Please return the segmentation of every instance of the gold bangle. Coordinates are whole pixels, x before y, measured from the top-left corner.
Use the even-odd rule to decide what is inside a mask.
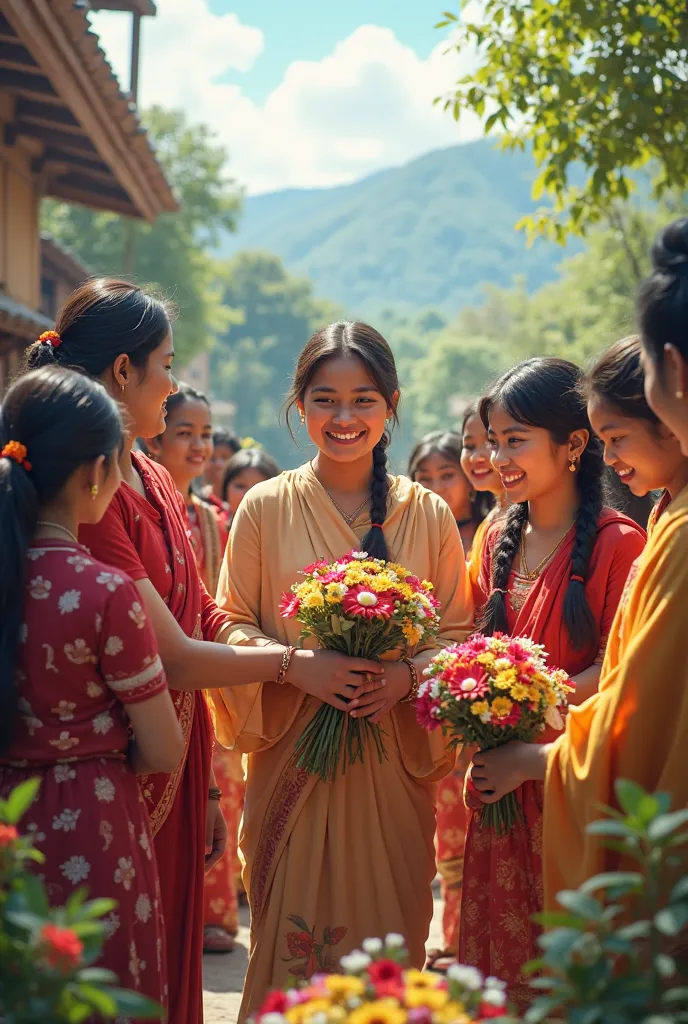
[[[209,787],[208,796],[210,800],[220,801],[222,797],[222,793],[219,787]]]
[[[285,677],[289,669],[292,657],[296,649],[294,646],[289,646],[285,651],[283,656],[281,666],[276,681],[278,685],[282,685],[285,681]]]
[[[401,701],[401,703],[411,703],[417,700],[419,688],[419,680],[416,668],[412,660],[407,657],[404,657],[400,659],[407,666],[411,674],[412,683],[409,692]]]

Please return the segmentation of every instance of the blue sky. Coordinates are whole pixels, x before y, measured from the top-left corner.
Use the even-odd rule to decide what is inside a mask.
[[[432,102],[473,66],[471,53],[446,55],[446,38],[435,27],[448,0],[205,0],[157,0],[158,17],[144,20],[139,101],[144,105],[157,104],[185,111],[189,119],[209,124],[229,153],[229,173],[252,194],[294,187],[326,187],[354,181],[385,167],[400,165],[426,152],[479,136],[481,124],[470,118],[458,126]],[[101,11],[90,18],[116,73],[127,84],[130,25],[129,15]],[[466,0],[464,11],[480,7],[482,0]]]
[[[441,0],[314,0],[299,0],[289,3],[279,0],[210,0],[209,7],[216,14],[235,12],[244,23],[257,25],[264,32],[266,49],[244,80],[245,91],[255,102],[262,102],[279,83],[292,60],[318,60],[331,52],[337,42],[347,37],[361,25],[366,24],[385,26],[392,29],[401,43],[413,48],[420,57],[427,58],[442,37],[440,32],[434,28],[442,12]],[[238,72],[230,71],[226,77],[231,81],[240,80]]]

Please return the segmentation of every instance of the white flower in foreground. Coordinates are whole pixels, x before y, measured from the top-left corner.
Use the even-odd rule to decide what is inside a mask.
[[[496,1007],[502,1007],[506,1005],[506,993],[500,989],[496,988],[486,988],[482,994],[482,1001]]]
[[[488,976],[485,980],[485,987],[488,988],[497,989],[501,991],[505,991],[507,987],[506,982],[500,979],[493,976]]]
[[[362,551],[352,551],[350,556],[354,559],[359,560],[364,560],[368,559],[368,552]]]
[[[398,949],[405,948],[406,943],[404,937],[398,933],[389,933],[386,937],[385,942],[385,946],[390,949]]]
[[[383,951],[383,943],[381,939],[377,938],[367,938],[363,941],[362,945],[364,952],[373,956]]]
[[[433,699],[437,699],[440,695],[441,690],[440,686],[439,681],[435,679],[431,684],[430,689],[430,694]]]
[[[483,980],[481,972],[477,968],[458,964],[452,964],[447,971],[447,977],[451,981],[461,985],[470,991],[477,991],[481,989]]]
[[[351,953],[340,960],[342,969],[347,973],[352,974],[358,974],[367,968],[371,962],[371,957],[365,953],[359,950],[355,950]]]

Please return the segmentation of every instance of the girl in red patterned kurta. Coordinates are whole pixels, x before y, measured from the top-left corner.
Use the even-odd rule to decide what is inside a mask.
[[[42,784],[23,826],[46,857],[41,869],[52,905],[62,905],[77,888],[86,887],[92,897],[112,897],[119,904],[106,919],[107,935],[100,963],[116,973],[121,984],[166,1005],[167,983],[159,882],[148,816],[134,771],[171,770],[182,755],[183,744],[154,637],[133,582],[94,557],[75,538],[79,523],[100,519],[120,481],[117,459],[123,433],[117,408],[101,386],[73,372],[55,368],[30,373],[9,389],[0,418],[0,527],[4,545],[0,569],[0,678],[3,682],[0,748],[0,794],[4,797],[25,778],[39,776]]]

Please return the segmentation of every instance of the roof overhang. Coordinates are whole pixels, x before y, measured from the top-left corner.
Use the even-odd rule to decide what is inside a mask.
[[[40,314],[13,300],[4,294],[0,294],[0,335],[6,335],[11,338],[20,338],[28,343],[32,342],[43,332],[52,328],[54,324]],[[0,350],[7,347],[0,337]]]
[[[49,234],[42,234],[40,239],[41,249],[41,263],[43,270],[48,269],[62,277],[75,288],[92,275],[92,271],[82,263],[72,251],[59,244]]]
[[[90,29],[85,11],[71,0],[0,0],[0,91],[14,99],[14,119],[5,127],[6,144],[23,135],[40,143],[41,154],[33,159],[33,172],[42,175],[45,195],[152,221],[162,212],[173,212],[179,207],[129,98],[123,93],[94,33]]]
[[[103,10],[125,11],[144,16],[154,16],[156,13],[156,7],[152,0],[89,0],[89,6],[92,11]]]

